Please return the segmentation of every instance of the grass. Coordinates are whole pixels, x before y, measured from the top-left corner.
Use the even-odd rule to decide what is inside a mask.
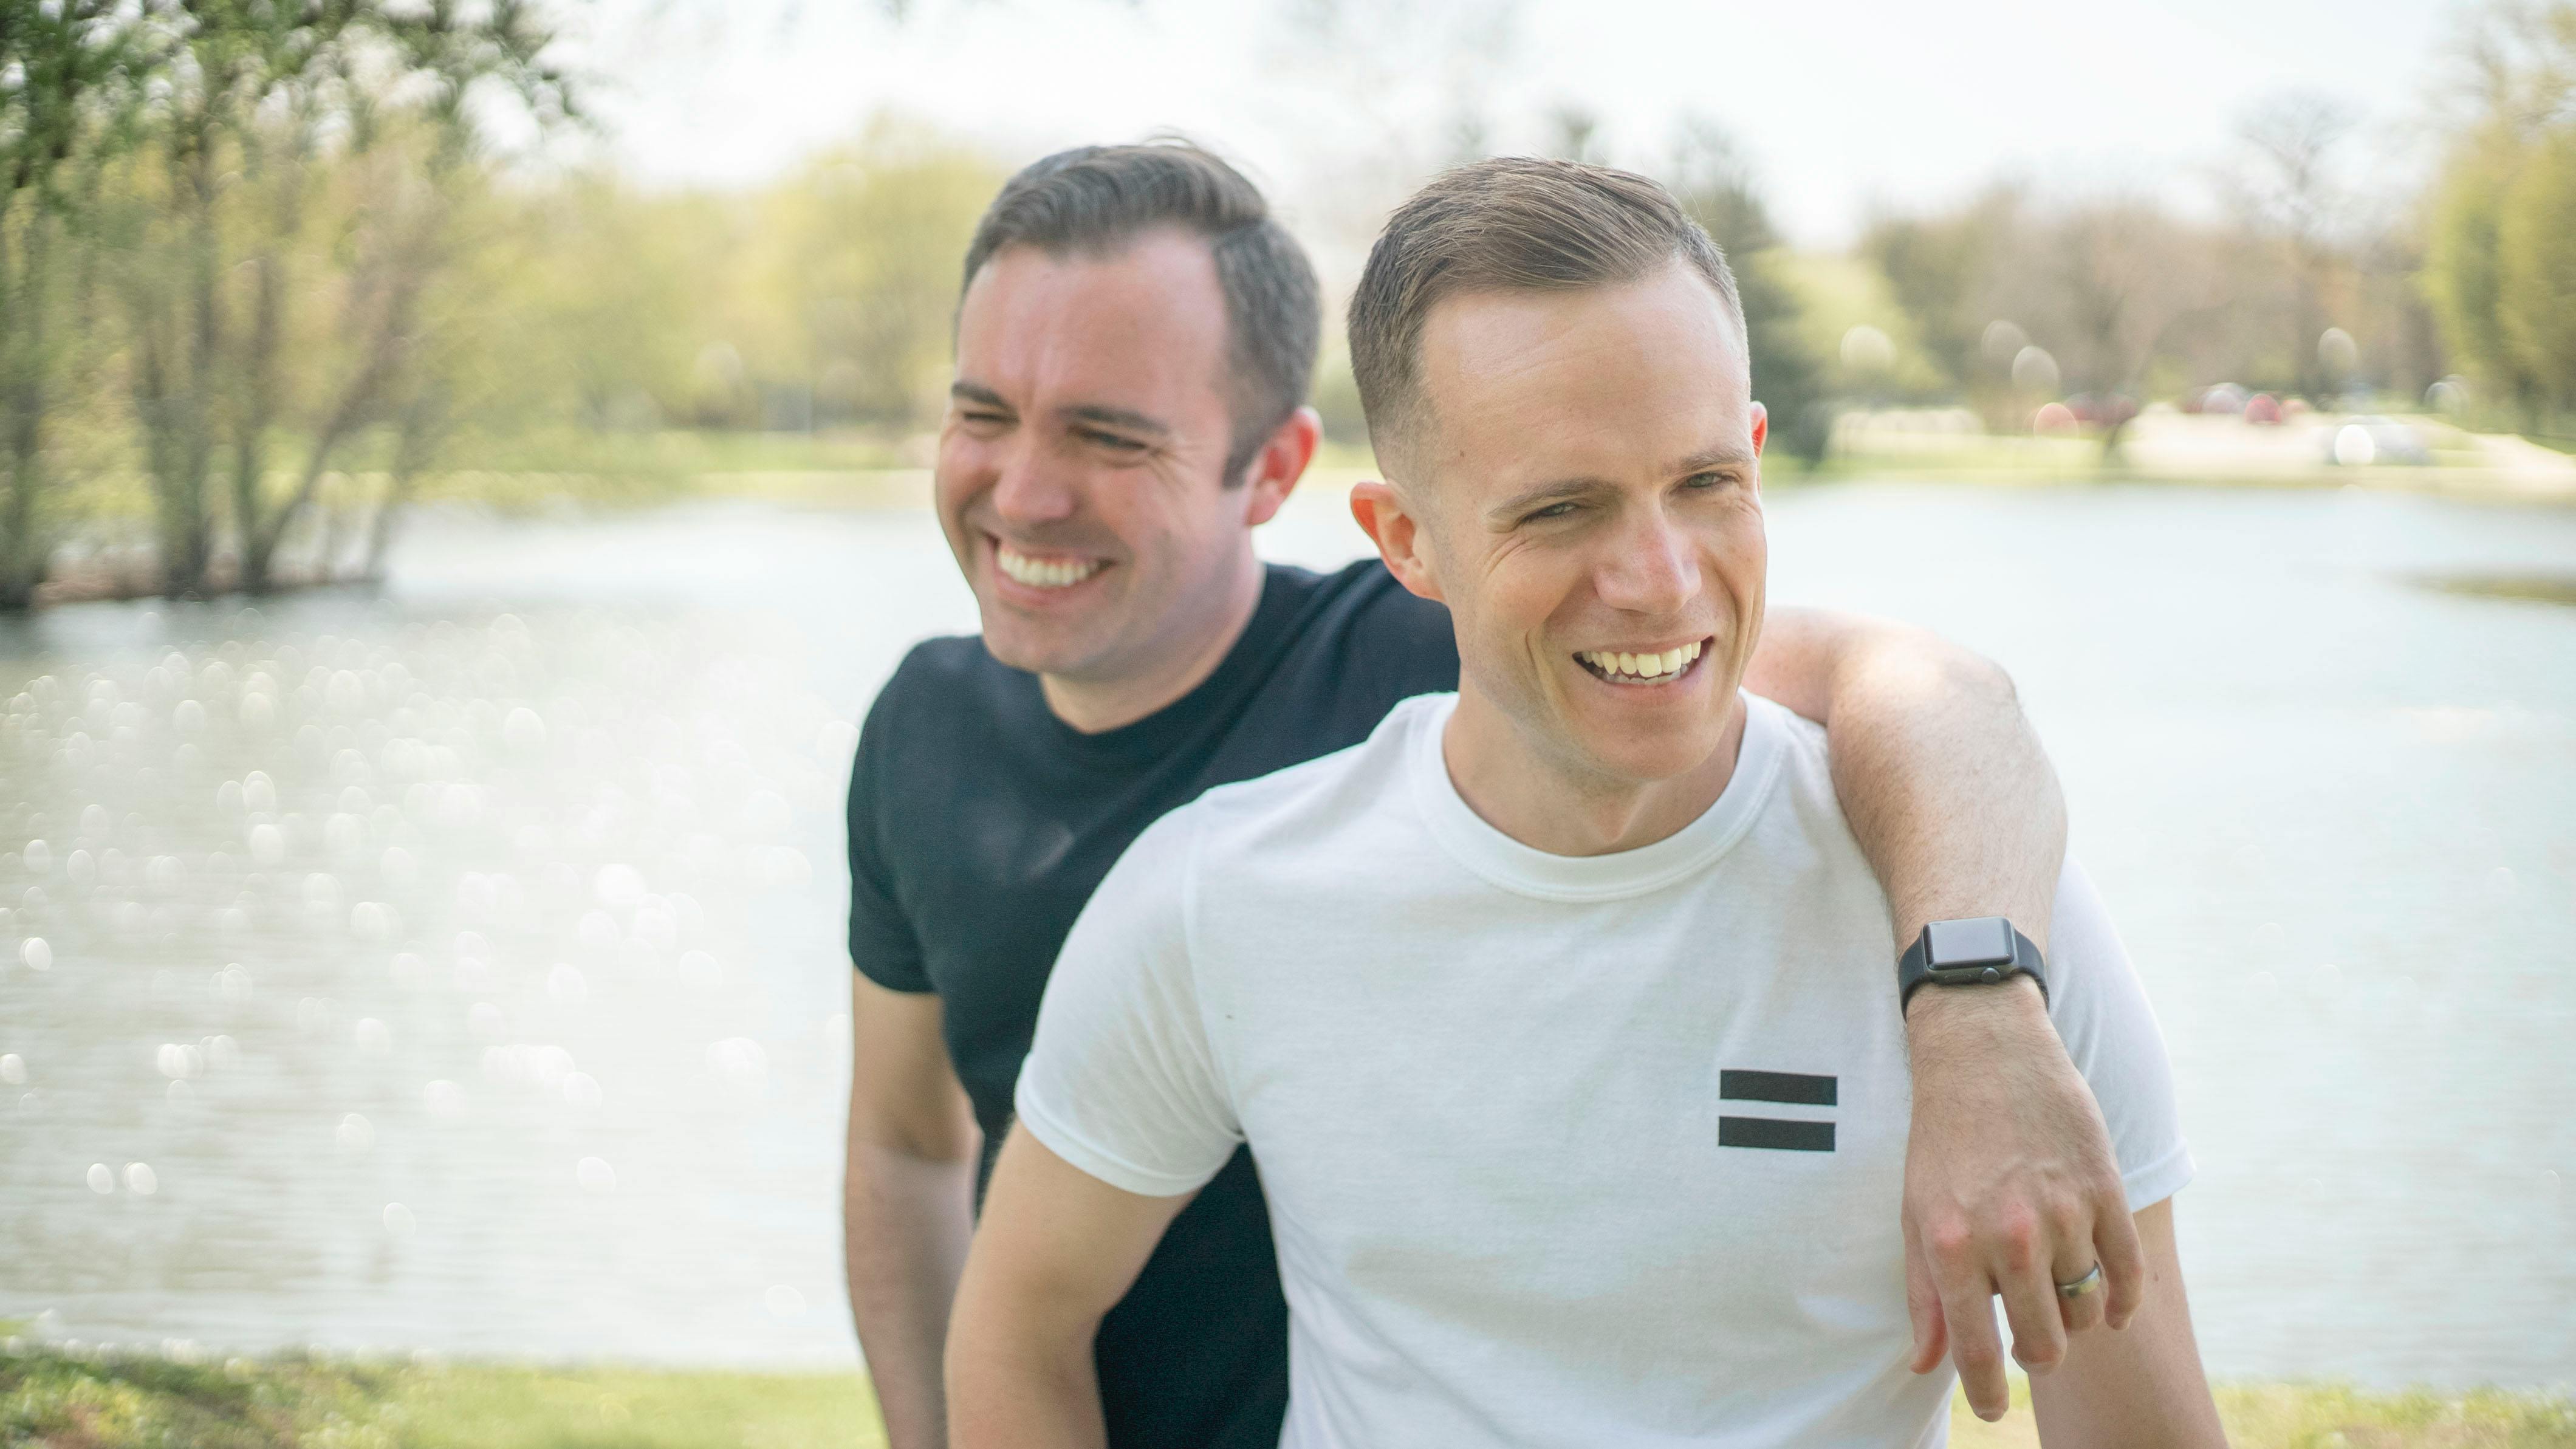
[[[2576,1445],[2576,1403],[2556,1397],[2483,1390],[2460,1395],[2430,1393],[2372,1394],[2333,1385],[2230,1385],[2215,1390],[2220,1415],[2234,1449],[2562,1449]],[[1950,1442],[1954,1449],[2036,1449],[2040,1442],[2030,1413],[2027,1381],[2014,1382],[2014,1408],[2001,1423],[1983,1424],[1954,1396]]]
[[[78,1355],[39,1349],[0,1355],[0,1449],[557,1449],[874,1449],[882,1444],[866,1379],[859,1373],[808,1374],[361,1363],[298,1357],[195,1364],[148,1356]],[[2338,1387],[2264,1386],[2221,1389],[2220,1408],[2237,1449],[2576,1449],[2576,1406],[2560,1398],[2499,1393],[2373,1395]],[[2024,1385],[2016,1385],[2016,1410],[1998,1425],[1981,1424],[1954,1400],[1951,1442],[1961,1449],[2026,1449],[2037,1444]]]
[[[866,1379],[860,1374],[770,1374],[602,1368],[382,1365],[292,1358],[191,1364],[150,1357],[79,1357],[37,1352],[0,1357],[0,1445],[10,1449],[706,1449],[871,1449],[882,1444]]]

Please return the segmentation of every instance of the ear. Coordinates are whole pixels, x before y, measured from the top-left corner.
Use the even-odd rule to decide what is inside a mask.
[[[1445,602],[1434,571],[1423,552],[1421,524],[1392,486],[1380,481],[1364,481],[1353,486],[1349,503],[1356,522],[1374,541],[1388,569],[1407,590],[1426,599]]]
[[[1767,442],[1767,409],[1763,403],[1755,401],[1751,403],[1751,440],[1755,457],[1755,467],[1751,470],[1755,491],[1759,493],[1761,478],[1760,459]]]
[[[1321,442],[1320,414],[1312,407],[1300,407],[1274,431],[1255,458],[1247,481],[1246,524],[1248,528],[1268,522],[1285,502],[1313,458]]]

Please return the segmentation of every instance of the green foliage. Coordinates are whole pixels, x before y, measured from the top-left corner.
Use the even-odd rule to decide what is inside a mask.
[[[1994,316],[1990,300],[1997,260],[2006,246],[2021,207],[2018,195],[1998,190],[1953,213],[1921,216],[1887,215],[1875,220],[1864,233],[1859,249],[1885,276],[1896,302],[1913,324],[1927,355],[1955,386],[1972,393],[2001,379],[2004,370],[1981,358],[1982,333]]]
[[[2527,428],[2541,427],[2549,415],[2576,409],[2576,0],[2493,4],[2475,20],[2465,47],[2473,83],[2462,98],[2465,117],[2428,200],[2425,287],[2448,341],[2484,389],[2516,410]]]
[[[269,583],[273,558],[325,495],[335,459],[373,428],[398,433],[396,487],[377,502],[379,541],[405,472],[424,460],[449,411],[424,313],[447,263],[445,223],[471,156],[468,98],[480,88],[508,88],[544,119],[569,113],[563,78],[541,56],[553,37],[524,0],[469,5],[405,0],[0,0],[0,338],[0,387],[8,420],[0,476],[0,606],[23,606],[43,570],[50,505],[76,494],[53,474],[83,456],[56,443],[64,419],[120,394],[133,442],[125,460],[148,481],[162,565],[171,594],[199,593],[216,582],[219,546],[231,547],[226,584],[258,591]],[[271,477],[272,453],[289,439],[302,446],[281,484]]]
[[[2426,289],[2454,354],[2483,382],[2507,397],[2527,393],[2527,379],[2505,334],[2500,254],[2501,201],[2513,160],[2507,148],[2490,140],[2488,144],[2463,147],[2441,176],[2431,202]]]
[[[97,365],[101,349],[90,326],[96,277],[82,256],[92,195],[102,164],[132,144],[131,116],[141,77],[155,65],[155,51],[132,12],[110,0],[0,0],[0,608],[24,607],[39,580],[62,501],[65,466],[58,412],[79,405],[76,390]]]
[[[2514,355],[2546,404],[2556,410],[2576,409],[2576,123],[2555,130],[2532,145],[2501,205],[2496,237],[2499,307]]]
[[[476,279],[469,295],[492,340],[475,361],[483,372],[476,415],[493,434],[567,428],[633,432],[671,423],[721,429],[789,429],[865,424],[898,432],[929,426],[942,407],[959,257],[1003,173],[987,158],[916,125],[881,117],[854,143],[825,152],[790,176],[745,195],[641,194],[606,176],[582,176],[495,202],[459,265]]]
[[[959,284],[958,268],[977,219],[1004,178],[993,164],[920,128],[880,118],[857,145],[827,152],[761,198],[757,248],[742,279],[784,323],[775,364],[800,374],[820,415],[884,422],[920,423],[944,406],[950,323]]]
[[[1722,248],[1736,277],[1747,328],[1754,394],[1769,411],[1773,447],[1812,466],[1822,459],[1831,437],[1834,409],[1821,366],[1802,336],[1800,299],[1781,274],[1786,255],[1747,165],[1729,138],[1710,124],[1693,120],[1679,130],[1665,179],[1677,199]]]

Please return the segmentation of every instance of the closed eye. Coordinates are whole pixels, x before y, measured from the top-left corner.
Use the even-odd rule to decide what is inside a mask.
[[[1077,430],[1080,437],[1099,446],[1123,453],[1139,453],[1145,451],[1149,445],[1139,440],[1112,433],[1088,429]]]

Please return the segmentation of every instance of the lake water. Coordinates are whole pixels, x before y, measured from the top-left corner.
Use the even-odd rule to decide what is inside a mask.
[[[0,1316],[48,1339],[723,1363],[847,1364],[856,1353],[839,1278],[837,1183],[847,1050],[840,807],[856,717],[911,640],[973,627],[973,609],[927,514],[799,511],[745,503],[553,523],[422,519],[383,597],[303,596],[263,606],[80,605],[0,629],[0,968]],[[1840,487],[1775,493],[1773,594],[1924,622],[2008,664],[2065,777],[2080,850],[2118,915],[2165,1025],[2200,1174],[2177,1208],[2201,1344],[2218,1376],[2565,1387],[2576,1374],[2576,609],[2432,590],[2428,575],[2576,576],[2576,513],[2367,494]],[[1310,489],[1263,536],[1272,557],[1333,563],[1360,544],[1334,497]]]

